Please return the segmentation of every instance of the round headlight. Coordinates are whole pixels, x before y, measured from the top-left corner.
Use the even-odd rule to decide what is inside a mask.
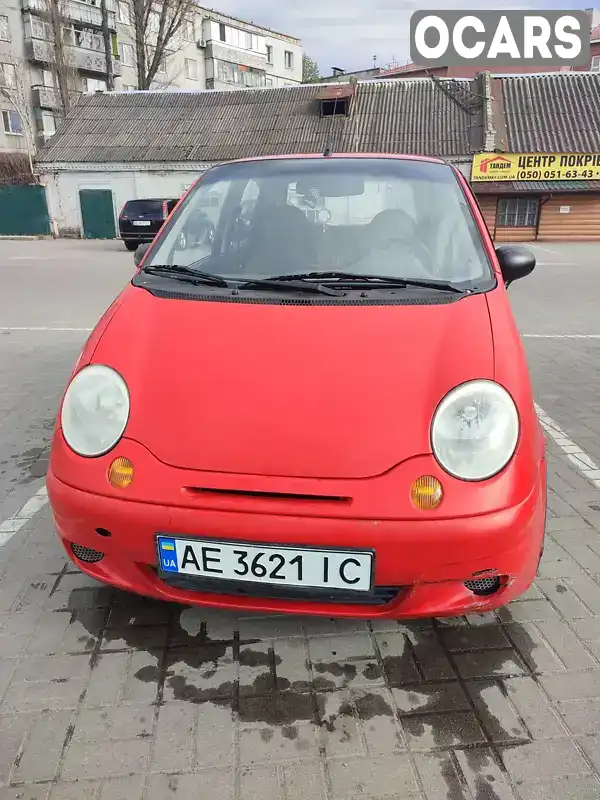
[[[128,420],[130,405],[128,390],[124,380],[115,370],[103,365],[91,365],[81,370],[73,379],[66,392],[61,413],[61,425],[64,438],[71,449],[77,454],[90,457],[103,455],[112,449],[122,436]]]
[[[478,481],[492,477],[503,469],[514,455],[519,435],[519,418],[515,404],[508,392],[497,383],[485,380],[476,380],[461,385],[450,391],[437,408],[432,423],[431,436],[433,453],[443,469],[453,476],[463,480]]]

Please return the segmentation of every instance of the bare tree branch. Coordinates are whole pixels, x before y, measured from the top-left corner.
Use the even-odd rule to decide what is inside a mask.
[[[74,62],[73,52],[68,48],[75,43],[69,40],[71,28],[69,19],[65,7],[65,0],[44,0],[44,11],[40,17],[49,25],[49,42],[51,53],[50,70],[54,78],[54,82],[59,94],[62,115],[66,115],[70,109],[75,95],[79,95],[78,78],[78,71]]]
[[[150,89],[163,63],[177,50],[179,34],[183,27],[186,19],[196,8],[196,0],[160,0],[156,3],[151,0],[133,0],[133,18],[135,34],[138,85],[138,89]]]
[[[4,63],[13,67],[9,72],[4,66],[2,70],[0,94],[7,99],[20,118],[24,134],[30,173],[34,175],[32,160],[35,150],[35,132],[31,117],[29,100],[31,87],[27,79],[29,71],[25,62],[11,51]]]

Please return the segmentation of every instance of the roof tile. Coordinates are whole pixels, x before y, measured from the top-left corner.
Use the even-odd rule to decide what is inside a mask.
[[[509,147],[506,152],[600,152],[600,73],[571,72],[501,78]]]
[[[474,118],[430,79],[401,81],[372,81],[358,84],[348,117],[321,117],[317,97],[324,87],[319,84],[270,89],[233,91],[102,93],[83,96],[54,135],[38,153],[37,162],[154,162],[163,160],[206,163],[253,156],[322,152],[330,142],[338,152],[372,152],[451,156],[467,155],[472,151],[468,138]],[[461,81],[468,89],[471,81]]]

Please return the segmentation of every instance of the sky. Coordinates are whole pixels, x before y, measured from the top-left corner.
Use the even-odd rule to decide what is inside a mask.
[[[386,66],[394,60],[399,64],[409,62],[409,23],[411,14],[418,9],[521,9],[564,9],[585,8],[591,5],[571,0],[529,0],[526,4],[508,0],[492,3],[484,3],[480,0],[464,0],[460,2],[409,0],[213,0],[204,4],[217,10],[300,38],[306,53],[317,61],[322,76],[330,75],[332,67],[340,67],[348,71],[373,67],[373,56],[377,56],[376,66]]]

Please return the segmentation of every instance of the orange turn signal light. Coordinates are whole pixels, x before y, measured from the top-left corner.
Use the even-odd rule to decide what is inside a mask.
[[[414,481],[411,487],[411,500],[414,506],[421,510],[431,510],[436,508],[440,503],[443,497],[443,489],[439,480],[432,476],[425,475],[418,478]]]
[[[108,471],[108,480],[113,487],[119,489],[128,487],[132,482],[134,474],[134,468],[132,462],[128,459],[123,457],[119,457],[112,462]]]

